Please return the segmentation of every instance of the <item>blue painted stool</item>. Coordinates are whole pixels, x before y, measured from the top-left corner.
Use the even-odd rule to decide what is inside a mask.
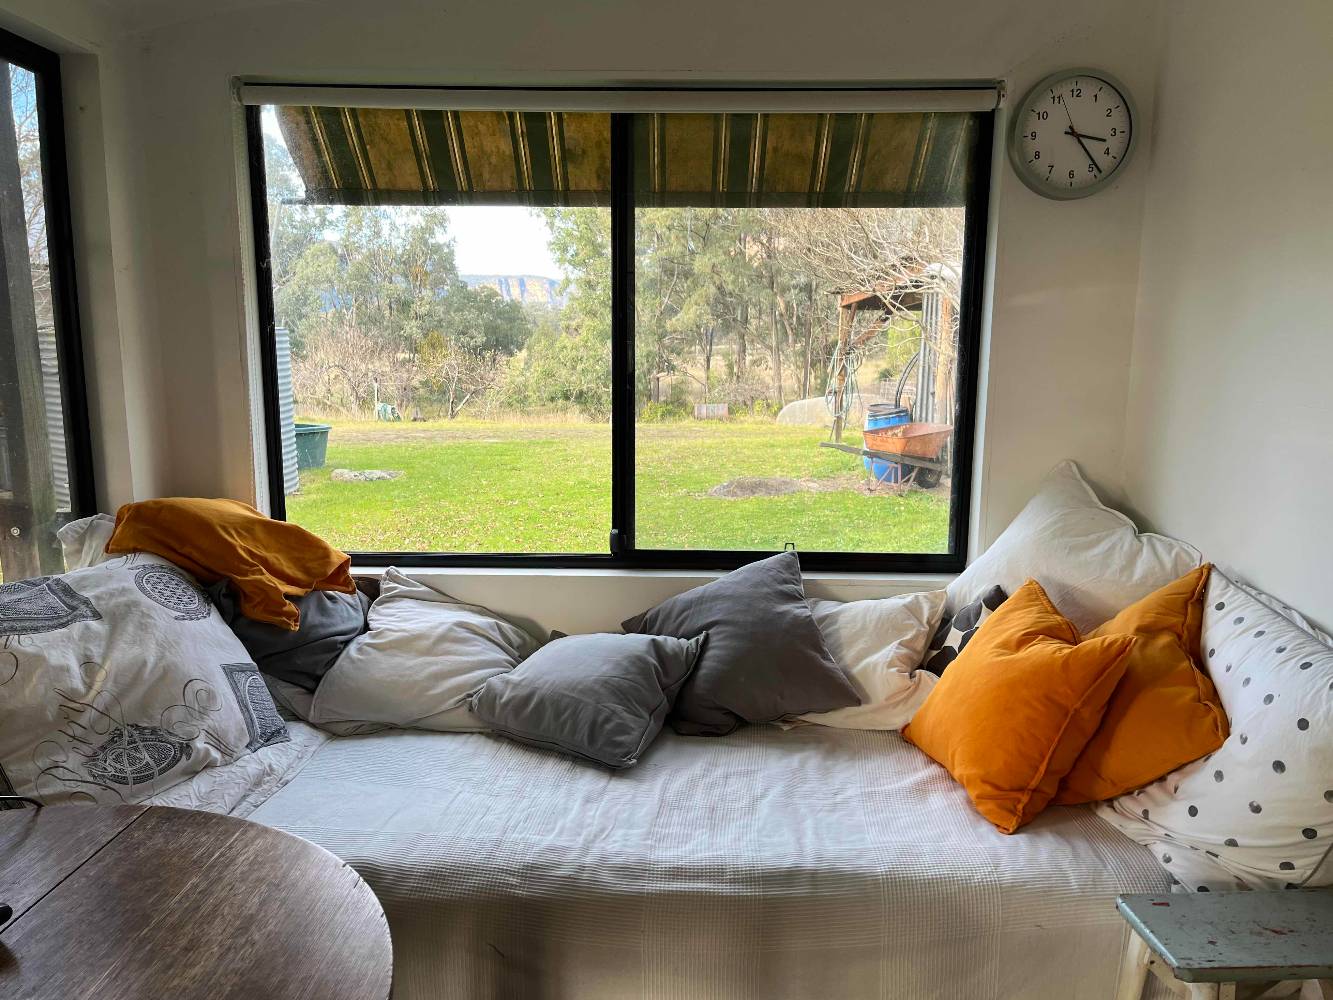
[[[1117,1000],[1139,1000],[1149,971],[1179,995],[1197,1000],[1234,1000],[1238,983],[1315,980],[1323,1000],[1333,1000],[1333,890],[1247,891],[1216,893],[1120,896],[1116,906],[1131,928],[1119,980]]]

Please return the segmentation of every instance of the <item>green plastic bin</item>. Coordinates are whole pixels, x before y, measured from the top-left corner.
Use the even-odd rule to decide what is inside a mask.
[[[298,469],[316,469],[325,467],[328,439],[331,425],[315,423],[298,423],[294,425]]]

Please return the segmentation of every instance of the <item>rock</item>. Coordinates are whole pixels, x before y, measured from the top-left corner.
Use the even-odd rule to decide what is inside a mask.
[[[405,473],[401,471],[381,470],[362,470],[334,469],[331,474],[331,480],[337,482],[367,482],[393,480],[401,477]]]

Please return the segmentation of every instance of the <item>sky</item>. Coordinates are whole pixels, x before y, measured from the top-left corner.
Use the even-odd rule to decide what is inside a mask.
[[[467,206],[444,208],[449,218],[448,230],[454,240],[456,264],[461,274],[533,275],[558,279],[567,277],[548,252],[549,231],[542,219],[524,206]],[[285,146],[273,107],[264,107],[261,124],[267,140]]]
[[[459,272],[465,274],[485,274],[536,275],[558,279],[566,276],[550,255],[548,248],[549,232],[544,221],[524,206],[469,206],[448,208],[449,230],[455,240],[455,255]]]

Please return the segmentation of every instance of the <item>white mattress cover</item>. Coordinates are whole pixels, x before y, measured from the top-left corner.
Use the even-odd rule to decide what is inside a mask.
[[[979,816],[947,773],[895,734],[807,727],[792,731],[753,726],[723,738],[684,738],[665,732],[637,767],[617,773],[487,736],[396,731],[329,740],[250,817],[310,839],[350,862],[382,899],[394,937],[396,1000],[503,997],[584,1000],[827,997],[870,998],[1112,998],[1126,929],[1113,906],[1118,892],[1166,892],[1169,878],[1146,851],[1083,808],[1053,808],[1014,836],[1001,835]]]

